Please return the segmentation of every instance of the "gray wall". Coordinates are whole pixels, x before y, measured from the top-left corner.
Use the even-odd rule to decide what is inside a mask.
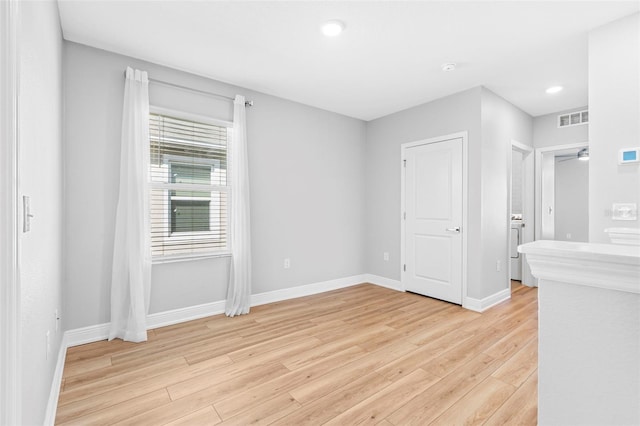
[[[148,71],[151,77],[231,96],[241,94],[255,102],[255,106],[247,110],[247,124],[251,187],[254,294],[356,275],[364,273],[364,196],[365,122],[127,57],[65,41],[65,128],[67,133],[65,150],[66,210],[65,311],[67,315],[66,328],[71,329],[108,322],[114,221],[117,195],[118,164],[124,69],[130,66]],[[228,258],[222,258],[153,265],[151,313],[222,300],[226,294]],[[150,104],[228,120],[232,119],[231,103],[151,83]],[[284,257],[291,258],[291,269],[283,269]]]
[[[468,131],[468,152],[469,164],[468,177],[469,205],[467,234],[468,242],[468,287],[466,296],[481,299],[508,287],[508,207],[507,203],[508,165],[512,139],[528,145],[532,143],[532,118],[485,88],[478,87],[372,121],[367,123],[366,179],[366,195],[367,229],[366,240],[367,272],[396,280],[400,280],[400,233],[401,173],[400,150],[401,144],[463,131]],[[383,252],[390,252],[389,262],[383,260]],[[501,271],[496,271],[496,260],[501,262]]]
[[[521,152],[512,150],[511,185],[512,190],[511,193],[511,213],[518,214],[523,214],[523,163],[523,155]]]
[[[640,146],[640,59],[640,14],[635,14],[592,31],[589,36],[589,103],[591,107],[590,115],[589,216],[589,242],[605,243],[610,241],[604,230],[610,227],[625,227],[640,228],[640,221],[613,221],[611,217],[612,203],[635,203],[640,207],[640,163],[621,165],[617,163],[618,150],[625,148]]]
[[[555,180],[555,224],[555,240],[568,241],[588,242],[589,222],[588,207],[589,193],[589,161],[582,161],[573,159],[566,161],[556,161],[554,174]]]
[[[483,298],[502,290],[508,289],[510,285],[509,268],[510,259],[508,249],[510,233],[510,214],[508,200],[508,183],[510,178],[508,164],[512,151],[512,140],[531,146],[533,133],[533,122],[532,117],[489,90],[483,88],[481,110],[482,139],[481,166],[481,182],[480,199],[475,208],[479,209],[481,221],[481,251],[469,253],[469,258],[476,256],[481,257],[482,275],[469,274],[471,283],[481,276],[479,293],[468,293],[472,297]],[[498,260],[500,264],[499,272],[497,265]],[[470,156],[470,162],[476,160]]]
[[[22,425],[35,425],[43,423],[63,330],[56,331],[55,311],[61,304],[63,234],[62,210],[63,206],[62,111],[62,40],[56,1],[44,2],[20,2],[21,18],[18,38],[20,59],[19,92],[19,194],[31,197],[31,210],[34,215],[30,233],[19,233],[19,266],[21,297],[21,370]],[[50,332],[50,349],[47,357],[46,332]]]
[[[366,170],[366,218],[367,228],[365,249],[366,253],[366,269],[368,273],[400,281],[400,248],[401,170],[401,144],[468,130],[469,138],[469,158],[480,154],[480,88],[474,88],[425,104],[368,122],[367,127]],[[478,225],[479,219],[474,217],[468,233],[470,239],[478,239]],[[470,179],[469,196],[473,197],[479,193],[478,180]],[[479,174],[479,163],[470,160],[470,174]],[[389,261],[383,261],[383,252],[390,252]]]
[[[542,148],[552,146],[588,142],[589,138],[589,124],[580,125],[558,128],[557,123],[557,116],[565,113],[586,110],[589,108],[586,106],[575,108],[533,118],[533,146],[536,148]]]

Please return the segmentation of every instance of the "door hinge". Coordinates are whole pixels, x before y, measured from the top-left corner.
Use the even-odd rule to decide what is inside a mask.
[[[406,212],[404,212],[403,215],[404,220],[406,220]]]
[[[406,264],[404,264],[403,267],[403,271],[406,272]]]
[[[406,159],[404,159],[403,161],[403,165],[406,169]]]

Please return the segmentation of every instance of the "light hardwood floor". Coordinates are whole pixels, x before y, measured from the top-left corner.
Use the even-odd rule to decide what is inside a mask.
[[[237,425],[258,424],[290,425],[313,424],[351,425],[362,423],[388,425],[537,424],[537,290],[512,283],[512,299],[481,314],[433,299],[366,284],[312,296],[252,308],[251,314],[233,318],[220,315],[149,331],[149,341],[138,345],[119,341],[93,343],[68,349],[55,424],[206,425]]]

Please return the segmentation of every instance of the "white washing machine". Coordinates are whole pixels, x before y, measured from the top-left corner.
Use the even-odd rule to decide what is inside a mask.
[[[522,255],[517,251],[517,247],[521,244],[522,229],[524,226],[522,220],[511,220],[510,239],[511,239],[510,250],[510,276],[512,280],[522,281]]]

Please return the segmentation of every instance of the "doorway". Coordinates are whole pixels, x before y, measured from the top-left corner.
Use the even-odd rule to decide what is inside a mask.
[[[536,150],[536,202],[537,206],[536,239],[588,242],[588,161],[589,157],[588,142],[574,144],[559,145]]]
[[[512,140],[508,164],[509,186],[508,190],[509,200],[508,222],[509,226],[508,238],[507,242],[510,254],[509,271],[509,279],[519,281],[524,285],[531,287],[537,285],[536,281],[531,272],[528,264],[517,250],[517,246],[534,241],[534,205],[535,201],[534,190],[534,149],[517,141]]]
[[[436,138],[402,145],[403,168],[402,185],[402,280],[404,290],[462,305],[466,286],[466,133]]]

